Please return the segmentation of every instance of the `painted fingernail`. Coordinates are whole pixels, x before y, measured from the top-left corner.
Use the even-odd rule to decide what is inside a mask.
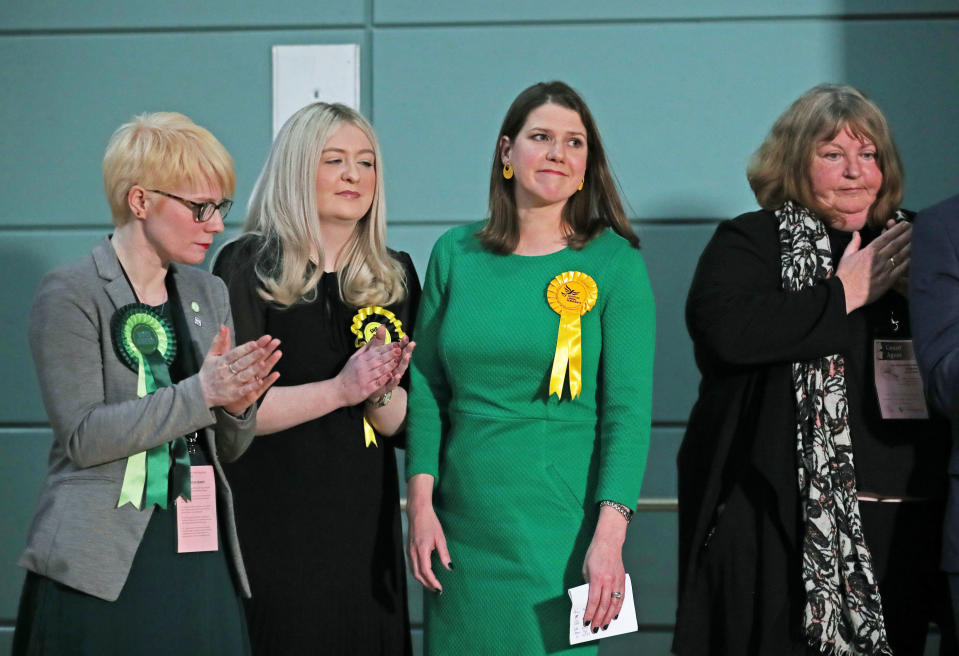
[[[455,569],[455,568],[452,562],[448,562],[447,565],[447,567],[451,570]]]
[[[608,629],[609,624],[607,624],[602,627],[602,628],[604,631]]]
[[[618,619],[619,615],[618,613],[613,619],[615,620]]]
[[[590,621],[588,620],[584,620],[583,626],[588,627],[590,623]]]
[[[594,626],[592,629],[592,633],[594,633],[594,634],[598,632],[599,628]]]

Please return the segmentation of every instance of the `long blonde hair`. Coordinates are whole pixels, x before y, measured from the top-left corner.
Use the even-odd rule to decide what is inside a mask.
[[[262,298],[282,306],[315,300],[318,282],[324,270],[324,252],[316,201],[316,176],[327,140],[346,122],[363,131],[373,146],[376,176],[375,188],[370,210],[358,223],[340,255],[338,277],[340,297],[347,304],[356,307],[393,304],[406,296],[404,268],[389,253],[386,247],[386,213],[380,148],[372,126],[359,113],[341,104],[313,103],[296,112],[280,129],[253,191],[244,230],[262,236],[254,268],[262,287],[258,291]],[[311,252],[319,259],[315,266],[310,262]]]

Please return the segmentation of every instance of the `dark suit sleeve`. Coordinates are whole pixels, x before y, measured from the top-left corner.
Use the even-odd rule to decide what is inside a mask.
[[[844,351],[849,340],[844,291],[840,280],[834,277],[820,282],[800,292],[785,292],[781,287],[778,238],[774,215],[760,212],[721,224],[700,258],[687,301],[686,312],[688,328],[699,353],[726,365],[755,365],[797,361]]]
[[[959,411],[959,259],[955,227],[959,219],[959,196],[951,201],[919,213],[913,228],[910,279],[910,311],[913,337],[920,369],[930,402],[955,420]]]

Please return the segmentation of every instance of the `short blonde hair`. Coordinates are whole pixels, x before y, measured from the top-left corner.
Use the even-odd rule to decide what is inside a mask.
[[[164,190],[181,186],[197,187],[206,185],[217,188],[224,196],[232,196],[235,190],[235,172],[232,158],[219,141],[207,130],[197,125],[185,115],[173,112],[157,112],[138,115],[115,131],[108,142],[102,166],[105,193],[112,213],[114,226],[124,225],[131,216],[128,200],[129,191],[135,184],[150,189]]]
[[[792,200],[813,211],[822,211],[815,202],[811,187],[810,172],[815,150],[820,142],[832,140],[842,130],[848,128],[856,138],[871,140],[877,150],[877,163],[883,176],[882,184],[869,214],[869,224],[877,228],[893,216],[902,201],[904,181],[901,162],[886,119],[877,105],[858,89],[849,85],[823,84],[814,87],[799,97],[777,120],[761,146],[754,154],[747,168],[747,178],[760,206],[768,210],[778,210],[787,201]]]
[[[342,104],[317,102],[302,108],[287,120],[278,133],[251,195],[244,231],[263,236],[255,271],[261,284],[259,293],[262,298],[282,306],[315,300],[317,285],[325,269],[325,257],[316,201],[316,177],[327,141],[343,124],[352,124],[364,133],[373,147],[375,166],[375,187],[370,209],[358,223],[340,255],[338,282],[341,299],[350,306],[386,305],[398,302],[406,296],[405,272],[401,264],[390,255],[386,246],[386,212],[381,151],[374,129],[361,114]],[[315,266],[310,262],[311,251],[315,251],[318,261]]]

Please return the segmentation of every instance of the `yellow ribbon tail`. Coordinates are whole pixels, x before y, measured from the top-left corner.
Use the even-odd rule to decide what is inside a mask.
[[[581,384],[580,365],[580,345],[581,341],[579,313],[563,312],[560,318],[556,349],[550,378],[549,395],[555,394],[561,399],[567,366],[570,368],[570,384],[572,392],[575,377],[577,395]],[[575,363],[575,370],[572,368]]]
[[[365,444],[367,448],[372,444],[374,446],[378,448],[378,444],[376,440],[375,432],[374,430],[365,417],[363,421],[364,425]]]
[[[578,314],[573,317],[573,321],[569,324],[571,333],[568,346],[569,354],[569,383],[571,399],[576,399],[580,394],[582,389],[581,356],[581,342],[582,340],[580,322],[580,317]]]

